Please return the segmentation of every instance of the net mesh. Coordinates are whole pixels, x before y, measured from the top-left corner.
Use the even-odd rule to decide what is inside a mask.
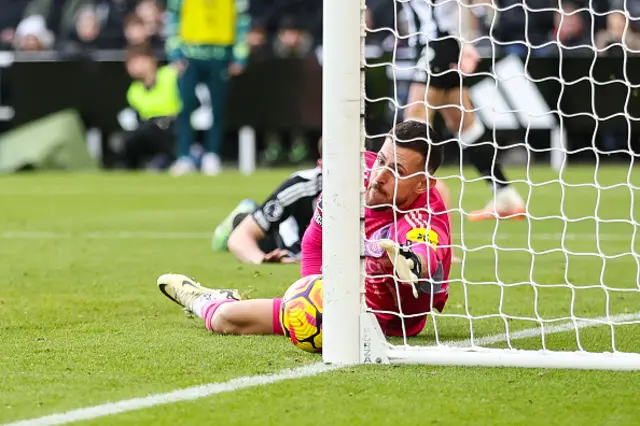
[[[629,40],[636,22],[628,11],[597,10],[591,5],[579,8],[580,2],[561,2],[554,8],[534,9],[522,4],[500,9],[495,2],[422,1],[432,12],[440,7],[456,13],[451,22],[468,29],[457,34],[433,33],[433,27],[410,24],[413,0],[396,0],[393,26],[381,27],[367,19],[366,37],[384,41],[389,54],[363,60],[367,74],[382,70],[391,82],[388,92],[372,94],[371,88],[364,95],[368,109],[388,108],[391,127],[406,118],[411,81],[418,72],[426,73],[426,94],[417,102],[437,111],[456,109],[466,118],[473,113],[487,130],[485,141],[494,149],[492,163],[509,158],[517,163],[506,169],[510,187],[520,194],[527,212],[521,220],[472,220],[478,209],[500,210],[500,202],[489,181],[468,165],[472,153],[459,136],[464,124],[455,122],[445,134],[446,164],[433,176],[448,186],[451,196],[446,208],[451,220],[452,244],[438,244],[437,254],[451,249],[462,261],[451,265],[447,304],[441,313],[434,307],[440,295],[424,295],[429,314],[421,333],[413,337],[415,321],[425,317],[425,310],[405,309],[411,294],[399,278],[371,265],[364,269],[368,310],[376,314],[392,348],[407,350],[444,345],[452,347],[594,352],[638,352],[637,338],[640,334],[640,266],[636,199],[639,181],[633,166],[636,158],[632,138],[636,119],[632,111],[640,82],[629,71],[635,51]],[[484,58],[473,72],[435,68],[428,43],[448,39],[475,46]],[[365,265],[382,237],[404,236],[403,217],[413,214],[413,222],[430,229],[432,220],[401,209],[397,204],[401,183],[409,178],[396,168],[378,164],[374,169],[392,169],[396,176],[391,231],[365,235]],[[433,78],[453,72],[463,75],[472,105],[450,98],[430,104]],[[526,22],[523,40],[500,41],[496,36],[501,18],[517,7],[522,11]],[[543,17],[552,21],[549,39],[541,42],[530,38],[531,30]],[[380,308],[369,302],[376,295],[393,299],[394,308]],[[367,126],[367,140],[384,140],[386,131]],[[607,37],[618,16],[623,18],[621,38]],[[578,26],[582,26],[581,38],[566,38]],[[427,50],[415,47],[422,37],[427,42]],[[385,278],[393,278],[386,288],[379,283]],[[391,320],[400,326],[389,332]],[[571,158],[586,161],[569,165]]]

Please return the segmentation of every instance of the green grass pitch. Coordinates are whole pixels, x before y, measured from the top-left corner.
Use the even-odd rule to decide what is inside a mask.
[[[252,290],[251,297],[279,296],[298,277],[298,266],[271,265],[249,266],[236,262],[229,254],[210,251],[210,232],[238,201],[247,197],[262,200],[286,175],[286,171],[261,171],[248,178],[230,172],[218,178],[120,174],[38,174],[0,177],[0,424],[246,376],[269,373],[319,362],[321,357],[303,353],[281,337],[241,337],[209,335],[199,321],[187,318],[155,288],[155,279],[164,272],[182,272],[194,276],[206,285]],[[568,317],[592,318],[639,314],[640,241],[635,225],[640,218],[636,191],[617,184],[629,181],[640,186],[640,176],[622,165],[598,168],[571,167],[561,178],[570,184],[598,182],[604,189],[560,185],[557,175],[545,167],[529,171],[532,186],[516,184],[528,201],[533,220],[472,223],[453,217],[456,244],[465,245],[465,263],[453,267],[449,304],[436,323],[440,340],[455,341],[498,334],[536,327],[540,318],[549,325],[566,324]],[[640,374],[625,372],[411,366],[359,366],[308,377],[94,419],[81,424],[167,425],[184,424],[246,425],[397,425],[438,424],[521,425],[640,424],[638,390]],[[587,328],[511,341],[514,348],[567,350],[612,351],[640,352],[640,325]],[[483,206],[489,195],[481,181],[465,184],[460,203],[466,212]],[[430,321],[422,335],[408,341],[409,345],[434,343],[434,324]],[[455,200],[460,193],[460,181],[448,180]],[[513,169],[509,176],[525,180],[526,171]],[[492,347],[505,347],[509,344],[499,340]],[[444,177],[455,172],[450,169],[438,173]],[[472,171],[464,171],[468,179],[476,177]]]

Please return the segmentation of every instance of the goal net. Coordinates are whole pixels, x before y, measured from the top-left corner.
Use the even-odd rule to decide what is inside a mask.
[[[516,6],[501,9],[495,0],[420,0],[431,13],[439,6],[455,12],[454,22],[466,31],[440,32],[406,15],[410,0],[396,0],[392,26],[380,28],[367,15],[364,1],[325,0],[323,54],[324,291],[323,358],[329,363],[421,363],[439,365],[462,365],[605,369],[640,369],[640,265],[636,197],[639,181],[634,168],[636,154],[632,142],[637,120],[632,113],[638,85],[630,72],[634,52],[624,40],[632,30],[628,12],[622,11],[611,21],[611,13],[581,6],[583,2],[562,2],[550,9],[520,8],[525,24],[523,40],[499,41],[496,36],[501,18]],[[483,142],[492,147],[491,173],[495,173],[495,164],[510,156],[520,161],[505,169],[509,186],[522,196],[524,217],[472,221],[478,209],[500,210],[496,184],[469,165],[474,162],[460,122],[448,130],[440,123],[446,146],[445,164],[433,175],[451,190],[447,205],[451,226],[452,244],[436,246],[435,251],[450,251],[462,261],[451,265],[446,306],[439,312],[428,293],[425,312],[404,312],[399,290],[404,284],[395,276],[391,291],[398,299],[395,310],[377,311],[366,303],[371,275],[367,275],[365,245],[377,242],[365,237],[364,139],[386,138],[385,132],[405,119],[410,82],[418,69],[426,75],[422,104],[437,111],[457,109],[465,118],[472,112],[486,130]],[[483,58],[472,72],[465,73],[461,58],[450,70],[432,66],[430,43],[452,37],[459,46],[473,45]],[[429,95],[433,82],[447,72],[456,72],[469,87],[469,105],[458,90],[459,101]],[[365,108],[380,104],[391,109],[389,127],[379,135],[365,126]],[[378,33],[386,33],[388,52],[383,62],[365,58],[365,40]],[[378,96],[365,91],[365,75],[381,68],[390,81],[388,93]],[[393,316],[402,323],[400,336],[385,336],[377,319],[381,314]],[[529,28],[541,21],[550,22],[548,41],[531,40]],[[416,336],[408,336],[407,325],[426,315],[425,328]],[[601,36],[599,32],[616,23],[623,27],[622,39]],[[394,204],[394,230],[405,213]],[[414,42],[422,38],[427,45],[415,50]],[[414,55],[400,54],[414,48]]]

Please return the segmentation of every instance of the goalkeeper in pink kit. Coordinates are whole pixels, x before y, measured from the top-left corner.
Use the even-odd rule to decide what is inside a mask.
[[[435,186],[435,180],[427,176],[435,173],[444,158],[440,137],[423,122],[407,121],[396,126],[389,134],[379,153],[366,153],[367,171],[365,177],[366,194],[365,231],[365,260],[366,278],[365,295],[367,307],[374,312],[384,333],[391,336],[403,336],[403,326],[408,336],[419,334],[424,327],[428,314],[432,309],[443,310],[448,296],[448,280],[451,258],[448,216],[443,202]],[[202,318],[210,331],[227,334],[283,334],[279,318],[281,299],[242,300],[237,291],[208,289],[186,276],[177,274],[165,274],[158,278],[158,285],[163,294],[189,311]],[[321,274],[322,256],[322,200],[320,200],[313,219],[302,239],[302,276]]]

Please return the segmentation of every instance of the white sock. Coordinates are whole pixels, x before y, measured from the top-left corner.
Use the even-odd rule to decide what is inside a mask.
[[[210,294],[203,294],[195,299],[192,304],[190,308],[193,313],[200,318],[204,319],[203,314],[204,310],[203,308],[209,305],[215,301],[215,297]]]
[[[458,138],[462,145],[463,149],[473,144],[479,140],[483,136],[485,132],[485,128],[478,118],[475,117],[472,125],[458,134]]]

